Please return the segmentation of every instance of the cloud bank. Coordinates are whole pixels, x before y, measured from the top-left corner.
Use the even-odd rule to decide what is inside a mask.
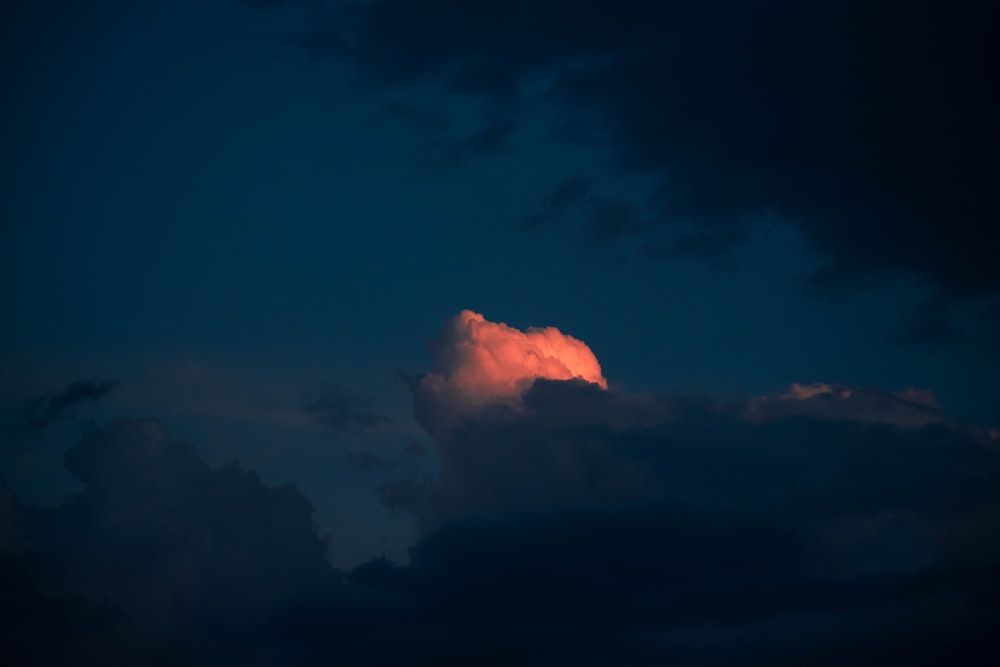
[[[897,272],[918,276],[953,299],[1000,294],[1000,266],[990,237],[998,213],[994,184],[998,166],[1000,100],[995,85],[997,7],[991,3],[963,0],[944,7],[932,2],[827,2],[818,7],[789,0],[751,4],[729,0],[659,2],[598,0],[583,5],[564,0],[456,2],[449,0],[350,0],[328,3],[329,12],[305,12],[303,29],[291,38],[308,52],[339,59],[366,82],[405,91],[414,83],[438,86],[444,95],[472,96],[486,101],[523,100],[523,110],[548,102],[556,115],[554,133],[597,148],[619,168],[651,177],[659,184],[640,210],[648,224],[638,229],[629,218],[623,230],[635,230],[639,252],[652,257],[716,255],[744,242],[755,219],[777,213],[829,262],[813,276],[814,287],[825,293]],[[552,220],[552,207],[528,227]],[[552,83],[533,99],[539,78]],[[527,121],[529,111],[511,115],[510,122]],[[554,174],[554,184],[570,174]],[[593,235],[585,222],[580,233]]]
[[[435,348],[435,370],[412,384],[415,413],[434,403],[441,421],[427,421],[440,466],[436,476],[394,478],[381,489],[384,504],[415,517],[421,532],[404,565],[377,558],[345,573],[333,570],[326,560],[327,542],[316,534],[309,502],[293,487],[269,488],[235,464],[213,470],[155,420],[115,422],[91,432],[66,453],[66,465],[86,489],[57,508],[23,507],[0,485],[0,620],[14,637],[0,646],[0,663],[19,664],[488,665],[681,665],[690,666],[950,664],[959,651],[964,665],[994,665],[1000,657],[996,600],[1000,594],[1000,450],[995,436],[947,418],[926,391],[891,392],[828,384],[793,385],[787,393],[741,401],[624,393],[608,386],[586,345],[551,329],[520,331],[467,312],[451,320]],[[536,358],[552,339],[582,354]],[[353,463],[377,468],[379,459],[359,456]],[[593,361],[581,371],[567,360]]]

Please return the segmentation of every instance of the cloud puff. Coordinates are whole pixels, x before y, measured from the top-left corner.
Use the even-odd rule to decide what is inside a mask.
[[[115,388],[115,382],[78,381],[69,385],[61,391],[48,393],[31,399],[25,405],[25,419],[19,430],[28,431],[41,431],[51,423],[63,416],[76,405],[88,402],[96,402],[110,393]]]
[[[524,332],[503,323],[490,322],[481,315],[470,310],[464,310],[447,322],[442,336],[430,345],[436,368],[419,380],[418,394],[454,413],[492,403],[517,399],[536,379],[565,380],[578,379],[606,388],[607,384],[595,355],[583,341],[561,332],[555,327],[529,328]]]
[[[915,427],[931,424],[949,422],[932,392],[913,388],[894,393],[871,388],[817,383],[805,385],[793,383],[788,392],[780,395],[760,397],[748,402],[745,413],[752,420],[763,420],[799,416],[806,416],[815,418],[888,424]]]
[[[337,387],[329,387],[320,396],[306,403],[303,410],[332,433],[336,434],[366,432],[387,424],[390,420],[386,417],[372,412],[364,399]]]

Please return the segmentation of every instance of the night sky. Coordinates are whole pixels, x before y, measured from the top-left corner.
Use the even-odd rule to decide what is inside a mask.
[[[2,664],[299,665],[607,665],[1000,664],[1000,326],[1000,48],[1000,12],[992,2],[523,0],[61,0],[2,3],[0,18],[0,655]]]

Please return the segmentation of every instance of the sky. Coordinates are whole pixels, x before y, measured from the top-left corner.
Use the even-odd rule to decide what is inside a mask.
[[[4,3],[0,24],[0,520],[3,578],[14,590],[3,612],[21,638],[11,649],[53,664],[75,661],[250,664],[790,664],[897,659],[936,665],[957,645],[970,665],[997,656],[986,631],[998,616],[989,594],[1000,586],[1000,264],[995,236],[998,180],[997,10],[988,3],[649,1],[227,0]]]

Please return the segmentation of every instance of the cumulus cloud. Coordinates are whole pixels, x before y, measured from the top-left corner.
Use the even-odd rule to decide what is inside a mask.
[[[411,384],[417,411],[424,402],[452,412],[447,429],[429,428],[440,464],[437,476],[391,481],[381,489],[384,502],[419,519],[422,531],[406,565],[375,559],[345,574],[330,570],[308,501],[291,486],[273,489],[235,464],[214,470],[155,420],[122,421],[94,430],[66,453],[65,463],[86,489],[57,508],[20,507],[0,484],[0,542],[16,548],[0,552],[0,621],[17,632],[17,642],[0,646],[0,663],[21,664],[26,653],[62,664],[241,664],[574,665],[647,664],[715,665],[884,664],[886,657],[914,664],[947,664],[958,645],[985,664],[996,664],[997,595],[1000,590],[1000,455],[995,437],[946,419],[930,392],[912,389],[896,393],[832,384],[793,385],[783,394],[744,401],[629,394],[609,388],[589,348],[553,329],[519,331],[466,311],[451,321],[435,347],[435,370]],[[551,338],[582,354],[538,358]],[[359,455],[353,463],[379,467],[379,457]],[[582,372],[571,360],[593,360]]]
[[[68,469],[87,487],[79,495],[59,507],[33,510],[24,534],[25,547],[46,554],[44,576],[52,590],[94,602],[107,602],[126,612],[137,627],[156,633],[176,631],[197,622],[229,622],[266,613],[328,580],[332,575],[326,560],[326,543],[315,533],[310,502],[291,485],[275,489],[264,486],[256,475],[234,464],[211,470],[190,447],[174,439],[155,419],[114,422],[90,433],[64,455]]]
[[[433,435],[441,469],[436,479],[391,481],[382,490],[383,500],[394,509],[410,510],[430,527],[460,516],[593,507],[616,509],[662,503],[698,511],[752,509],[762,511],[799,502],[805,493],[811,503],[859,505],[862,511],[934,511],[935,504],[964,494],[989,496],[989,481],[998,471],[997,453],[989,448],[989,434],[949,422],[939,411],[875,390],[838,388],[830,392],[800,388],[800,393],[818,392],[810,397],[779,396],[725,404],[708,399],[626,395],[582,383],[538,380],[520,398],[523,409],[516,411],[487,410],[469,415],[448,430]]]
[[[607,384],[596,356],[584,342],[553,327],[530,327],[525,331],[486,320],[483,315],[469,310],[464,310],[447,322],[443,334],[431,346],[436,368],[418,381],[418,395],[425,400],[424,424],[431,411],[444,417],[497,402],[516,403],[517,399],[536,379],[565,380],[577,379],[605,388]]]
[[[518,396],[518,408],[468,411],[446,431],[432,433],[441,467],[437,477],[391,481],[381,489],[385,503],[414,514],[424,531],[405,568],[377,561],[352,573],[352,586],[378,593],[386,607],[419,625],[420,642],[402,632],[399,645],[434,646],[433,660],[473,655],[478,663],[559,664],[801,664],[827,654],[829,664],[867,661],[878,655],[905,656],[914,663],[942,663],[953,645],[970,646],[978,656],[998,656],[988,628],[998,620],[989,599],[1000,583],[1000,454],[989,434],[947,419],[930,392],[910,389],[897,393],[832,384],[793,385],[783,394],[727,403],[701,398],[625,394],[582,381],[536,378]],[[459,618],[461,638],[442,638],[433,627]],[[430,388],[414,384],[417,407]]]
[[[0,555],[0,618],[17,631],[17,641],[0,648],[0,661],[20,664],[28,654],[61,664],[98,662],[105,664],[564,664],[791,665],[816,662],[865,664],[874,655],[945,663],[956,645],[995,661],[995,593],[1000,590],[999,453],[994,445],[948,423],[908,425],[795,414],[750,420],[745,403],[626,394],[584,381],[537,378],[517,398],[519,408],[470,410],[437,444],[441,475],[395,491],[398,508],[423,515],[425,530],[404,566],[377,558],[339,578],[326,564],[307,501],[292,487],[272,489],[235,465],[213,470],[155,420],[117,422],[92,432],[66,454],[67,465],[87,488],[59,508],[18,508],[21,547],[44,555],[35,566]],[[858,389],[799,385],[773,400],[798,405]],[[0,510],[14,501],[0,492]],[[930,398],[910,392],[913,403]]]
[[[915,427],[949,421],[931,391],[912,388],[899,392],[888,392],[866,387],[855,387],[817,383],[804,385],[793,382],[788,391],[779,395],[756,398],[748,402],[745,415],[754,420],[775,419],[796,416],[806,416],[815,418],[890,424]]]
[[[625,394],[609,389],[592,352],[583,343],[551,329],[522,331],[488,321],[470,310],[450,320],[434,348],[436,369],[412,384],[416,418],[433,438],[441,470],[435,478],[389,480],[381,489],[382,501],[392,509],[412,512],[428,530],[461,516],[591,508],[615,509],[665,503],[699,510],[766,509],[793,502],[804,489],[837,505],[854,494],[875,500],[868,509],[875,513],[928,509],[927,495],[946,493],[950,486],[985,493],[970,461],[982,462],[981,474],[994,475],[997,467],[989,433],[954,422],[942,411],[931,391],[912,388],[899,392],[825,383],[793,384],[786,393],[727,403],[701,398]],[[552,340],[567,341],[572,354],[543,358],[538,349]],[[893,483],[904,473],[908,483]]]

